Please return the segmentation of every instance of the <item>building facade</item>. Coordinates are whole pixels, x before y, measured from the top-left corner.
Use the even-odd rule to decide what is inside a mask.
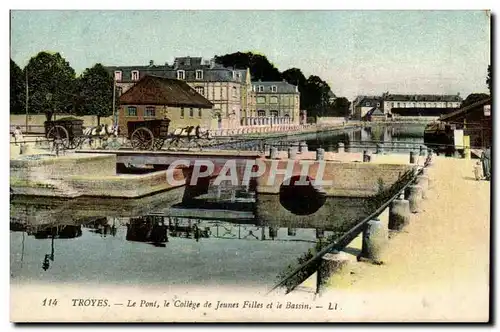
[[[383,103],[383,109],[386,114],[391,117],[410,116],[438,116],[450,113],[460,108],[460,106],[463,100],[459,94],[453,95],[414,95],[392,94],[386,93],[382,95]]]
[[[300,94],[297,86],[290,84],[284,80],[279,82],[265,81],[256,81],[252,82],[252,88],[253,94],[251,98],[252,100],[250,112],[244,121],[244,125],[257,125],[290,124],[300,124]]]
[[[384,112],[387,118],[393,118],[409,116],[415,116],[438,117],[442,115],[450,113],[458,109],[463,101],[459,94],[455,95],[417,95],[393,94],[385,93],[380,96],[358,96],[353,102],[353,117],[356,119],[363,119],[369,111],[375,107]]]
[[[251,80],[249,68],[246,70],[227,68],[215,63],[214,59],[203,62],[201,57],[177,57],[172,64],[156,65],[151,60],[149,66],[107,66],[107,70],[114,76],[119,94],[123,94],[140,80],[147,75],[151,75],[184,81],[198,93],[210,101],[213,105],[212,116],[215,120],[216,128],[235,128],[241,125],[242,114],[246,115],[251,106]]]
[[[173,132],[176,128],[183,128],[189,126],[198,126],[208,129],[213,129],[216,124],[212,115],[213,104],[204,97],[199,94],[184,81],[162,77],[146,75],[119,97],[118,124],[124,134],[128,134],[127,125],[128,121],[140,121],[152,119],[167,119],[170,121],[169,126],[169,132]]]
[[[353,118],[359,120],[365,118],[369,111],[375,108],[379,108],[382,109],[383,101],[381,97],[377,96],[357,96],[353,102]]]

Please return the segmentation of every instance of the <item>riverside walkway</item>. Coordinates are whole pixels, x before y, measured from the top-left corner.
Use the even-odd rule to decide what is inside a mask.
[[[383,266],[357,262],[348,265],[346,273],[333,276],[329,281],[327,291],[321,295],[321,299],[326,301],[333,300],[344,308],[331,320],[336,321],[355,320],[353,321],[487,321],[489,316],[490,220],[490,181],[475,181],[473,172],[474,159],[459,159],[443,157],[435,157],[434,164],[429,170],[431,188],[427,192],[427,199],[422,202],[423,211],[417,214],[411,214],[409,224],[401,233],[391,234]],[[310,296],[313,297],[315,275],[290,295],[305,295],[304,291],[311,291]],[[356,261],[355,257],[361,248],[361,242],[359,237],[344,250]]]

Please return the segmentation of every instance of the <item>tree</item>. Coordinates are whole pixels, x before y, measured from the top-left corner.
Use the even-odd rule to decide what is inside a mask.
[[[488,72],[487,76],[486,83],[488,86],[488,88],[491,96],[491,86],[492,82],[491,75],[491,65],[488,65],[487,74]]]
[[[326,114],[329,103],[329,99],[328,92],[331,90],[327,83],[317,76],[313,75],[307,79],[299,68],[290,68],[281,73],[264,55],[260,55],[249,52],[245,53],[239,52],[214,57],[216,62],[226,67],[231,67],[239,69],[243,69],[250,68],[252,79],[254,81],[260,80],[265,81],[279,81],[284,80],[291,84],[297,86],[300,93],[300,108],[307,110],[309,115],[314,116],[319,116]]]
[[[51,121],[53,114],[61,112],[71,112],[74,102],[74,94],[75,72],[66,60],[58,53],[41,52],[30,59],[28,64],[24,69],[24,75],[28,75],[29,103],[29,111],[37,113],[45,113],[47,120]]]
[[[80,115],[96,115],[98,124],[100,126],[100,117],[112,115],[113,109],[113,78],[102,64],[98,63],[91,68],[87,68],[77,80],[78,97],[77,112]]]
[[[300,98],[305,100],[303,104],[304,108],[308,110],[308,115],[315,116],[322,116],[326,114],[326,110],[329,104],[329,99],[328,92],[331,90],[328,84],[319,77],[311,74],[307,80],[304,89],[304,95]]]
[[[19,66],[11,59],[10,62],[10,113],[15,114],[25,114],[25,99],[26,97],[25,80],[23,72]]]
[[[299,87],[299,90],[305,86],[307,80],[306,78],[300,69],[296,68],[292,68],[285,70],[282,74],[282,78],[288,82],[290,84],[291,84],[295,85]]]
[[[468,95],[461,105],[461,108],[472,104],[479,101],[483,100],[490,97],[488,94],[482,93],[475,93]]]
[[[329,109],[329,116],[348,117],[350,113],[350,108],[351,102],[346,98],[344,97],[340,97],[335,99],[335,100]]]
[[[272,64],[269,61],[266,56],[248,52],[244,53],[240,52],[219,56],[215,56],[215,61],[219,64],[221,64],[226,67],[232,67],[238,69],[245,69],[250,68],[251,75],[253,80],[272,81],[278,81],[282,80],[280,71]]]

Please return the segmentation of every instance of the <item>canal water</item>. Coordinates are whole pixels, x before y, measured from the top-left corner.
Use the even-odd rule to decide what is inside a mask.
[[[338,129],[323,132],[299,134],[288,133],[288,137],[270,138],[263,138],[222,143],[211,146],[212,149],[232,149],[256,151],[263,151],[268,149],[272,146],[276,147],[281,150],[287,150],[287,148],[295,143],[306,142],[310,151],[314,151],[322,147],[325,151],[338,152],[338,143],[344,143],[346,151],[355,152],[375,152],[378,144],[386,151],[390,151],[394,153],[408,153],[412,150],[418,150],[421,145],[424,145],[424,134],[425,124],[401,124],[389,126],[374,123],[366,125],[362,128]]]
[[[259,198],[247,188],[211,187],[208,192],[194,199],[185,200],[182,188],[138,199],[102,199],[80,198],[70,200],[36,197],[10,197],[10,270],[12,283],[30,284],[57,283],[152,285],[247,285],[269,289],[278,281],[277,277],[290,265],[296,265],[298,258],[326,237],[344,231],[369,214],[372,208],[365,199],[330,198],[325,205],[331,210],[329,218],[312,219],[306,224],[296,225],[281,218],[272,219],[273,214],[278,215],[277,204]],[[341,133],[323,133],[307,139],[310,149],[318,148],[335,149],[338,142],[343,142],[373,144],[374,141],[420,143],[423,139],[413,133],[406,135],[384,128],[380,131],[363,129]],[[266,214],[265,223],[260,216]]]

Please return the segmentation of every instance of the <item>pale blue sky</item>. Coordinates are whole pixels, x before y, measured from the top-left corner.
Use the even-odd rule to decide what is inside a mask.
[[[30,58],[42,50],[59,51],[78,73],[98,62],[107,65],[146,65],[151,59],[157,63],[172,62],[175,56],[201,56],[207,60],[212,56],[241,51],[255,51],[265,54],[281,72],[291,67],[300,67],[306,76],[316,74],[328,82],[335,94],[351,99],[358,94],[377,94],[387,91],[394,93],[459,93],[465,97],[472,92],[487,92],[485,81],[487,66],[490,62],[490,20],[486,11],[470,11],[15,11],[11,12],[11,58],[23,68]]]

